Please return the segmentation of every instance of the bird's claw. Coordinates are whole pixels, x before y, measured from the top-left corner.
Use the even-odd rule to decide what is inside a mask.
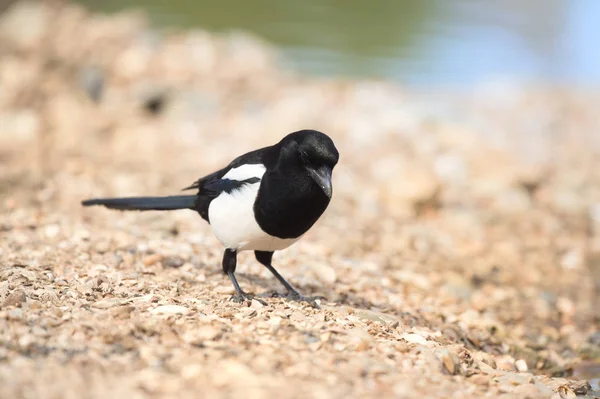
[[[240,291],[242,292],[237,292],[229,299],[232,301],[238,303],[242,303],[246,301],[246,300],[250,301],[254,300],[260,303],[264,306],[265,306],[269,305],[264,301],[256,297],[246,293],[247,292]]]
[[[289,301],[299,302],[303,302],[307,303],[316,309],[320,309],[320,307],[316,300],[324,300],[325,298],[321,296],[307,297],[302,296],[302,295],[295,291],[291,291],[293,292],[289,292],[286,298]]]

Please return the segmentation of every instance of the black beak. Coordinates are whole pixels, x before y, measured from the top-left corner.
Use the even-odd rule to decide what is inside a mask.
[[[312,178],[321,188],[329,199],[332,195],[332,169],[326,166],[322,166],[316,169],[310,168],[307,169],[309,173]]]

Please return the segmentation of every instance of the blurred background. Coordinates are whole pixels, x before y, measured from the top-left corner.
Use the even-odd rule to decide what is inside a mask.
[[[467,86],[491,80],[503,79],[520,82],[544,81],[562,84],[595,85],[600,84],[600,51],[596,50],[600,39],[600,4],[594,0],[485,0],[373,0],[367,4],[360,0],[341,1],[337,0],[261,0],[249,2],[244,0],[204,1],[182,0],[80,0],[82,4],[99,11],[114,12],[133,7],[145,11],[156,26],[166,28],[201,28],[216,32],[242,30],[253,33],[278,46],[287,60],[295,69],[317,75],[370,77],[394,80],[403,84],[425,86]]]
[[[304,397],[431,397],[548,397],[560,390],[562,398],[596,389],[588,397],[600,396],[600,1],[594,0],[219,0],[40,0],[0,1],[0,397],[171,397],[222,396],[226,385],[232,397],[270,397],[304,391]],[[275,256],[281,272],[306,295],[325,295],[328,315],[292,308],[274,297],[269,310],[235,307],[227,299],[233,288],[219,270],[223,250],[204,221],[188,212],[124,213],[79,207],[81,199],[105,196],[172,195],[244,152],[279,141],[285,134],[304,128],[318,129],[332,136],[342,157],[334,173],[334,200],[316,226],[297,244]],[[239,255],[240,278],[248,292],[260,293],[276,289],[276,283],[248,253]],[[157,302],[174,311],[164,319],[156,313]]]

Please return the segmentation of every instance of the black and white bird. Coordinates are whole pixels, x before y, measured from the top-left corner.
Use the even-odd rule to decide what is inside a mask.
[[[235,276],[237,253],[246,250],[254,250],[256,259],[276,277],[287,290],[289,299],[309,302],[315,305],[314,300],[302,296],[273,268],[272,261],[274,251],[285,249],[299,240],[313,225],[325,211],[332,197],[332,172],[339,159],[339,153],[330,137],[316,130],[300,130],[286,136],[277,144],[252,151],[238,157],[225,167],[198,180],[183,190],[197,190],[196,195],[181,195],[161,197],[137,197],[90,199],[82,202],[83,206],[101,205],[112,209],[145,211],[156,210],[160,211],[184,209],[194,210],[209,223],[215,236],[225,248],[222,264],[223,272],[230,277],[236,292],[233,299],[237,301],[256,299],[241,289]]]

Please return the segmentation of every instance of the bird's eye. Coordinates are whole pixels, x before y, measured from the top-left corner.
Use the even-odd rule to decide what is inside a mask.
[[[309,162],[308,153],[304,151],[300,151],[300,156],[303,162],[305,163]]]

